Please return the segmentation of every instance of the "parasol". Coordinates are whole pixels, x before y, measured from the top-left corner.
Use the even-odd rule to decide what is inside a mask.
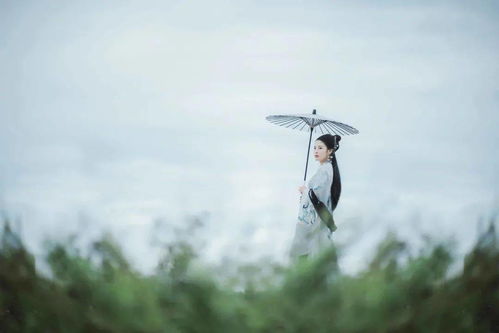
[[[304,181],[306,180],[312,133],[313,133],[314,129],[318,129],[323,134],[336,134],[341,136],[360,133],[359,131],[353,127],[317,114],[315,108],[311,114],[300,114],[272,115],[265,117],[271,123],[293,129],[297,129],[303,131],[310,131],[305,170]]]

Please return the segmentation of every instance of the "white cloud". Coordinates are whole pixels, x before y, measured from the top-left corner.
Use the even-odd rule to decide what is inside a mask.
[[[213,213],[205,234],[209,241],[206,256],[212,260],[241,246],[255,256],[269,254],[283,259],[293,233],[297,209],[297,188],[302,182],[308,133],[276,127],[263,119],[268,114],[318,112],[358,127],[360,135],[344,138],[338,155],[343,183],[343,195],[337,211],[338,243],[358,234],[366,235],[346,260],[347,270],[357,268],[369,246],[385,226],[395,226],[409,237],[416,222],[410,218],[420,211],[421,231],[454,232],[454,222],[462,225],[457,232],[465,244],[472,238],[476,217],[497,205],[499,178],[496,83],[499,77],[497,61],[497,18],[484,1],[473,6],[453,3],[398,5],[294,2],[237,3],[153,2],[148,5],[118,2],[69,4],[55,7],[34,2],[14,5],[4,4],[0,14],[2,75],[0,79],[0,198],[4,207],[37,226],[24,231],[30,239],[40,239],[42,231],[76,228],[79,212],[86,211],[94,221],[91,228],[106,227],[140,230],[127,236],[128,253],[144,254],[146,230],[159,215],[179,222],[184,214],[206,211]],[[316,166],[311,161],[309,178]]]

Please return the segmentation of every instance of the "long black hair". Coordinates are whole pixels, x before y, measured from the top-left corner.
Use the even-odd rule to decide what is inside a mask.
[[[337,162],[335,153],[339,148],[339,141],[341,140],[341,136],[337,135],[326,134],[321,136],[316,139],[322,141],[326,146],[328,150],[332,149],[333,151],[331,155],[330,161],[333,171],[333,181],[331,187],[331,208],[333,212],[337,206],[341,193],[341,181],[339,169]]]

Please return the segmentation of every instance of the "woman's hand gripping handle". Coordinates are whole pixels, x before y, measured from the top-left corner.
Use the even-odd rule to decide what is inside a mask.
[[[304,193],[306,193],[308,190],[306,184],[305,186],[305,181],[304,184],[298,187],[298,191],[300,192],[300,201]]]

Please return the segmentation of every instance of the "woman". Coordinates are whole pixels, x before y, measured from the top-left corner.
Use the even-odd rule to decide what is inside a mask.
[[[341,180],[335,154],[339,147],[340,136],[336,135],[327,134],[319,137],[315,140],[314,147],[314,157],[320,164],[319,168],[309,181],[308,187],[304,185],[299,187],[299,192],[301,192],[300,207],[293,241],[291,246],[290,255],[293,258],[301,258],[318,253],[327,246],[332,245],[332,232],[328,227],[319,217],[316,210],[309,197],[309,189],[312,189],[318,199],[324,203],[331,215],[337,206],[341,192]]]

